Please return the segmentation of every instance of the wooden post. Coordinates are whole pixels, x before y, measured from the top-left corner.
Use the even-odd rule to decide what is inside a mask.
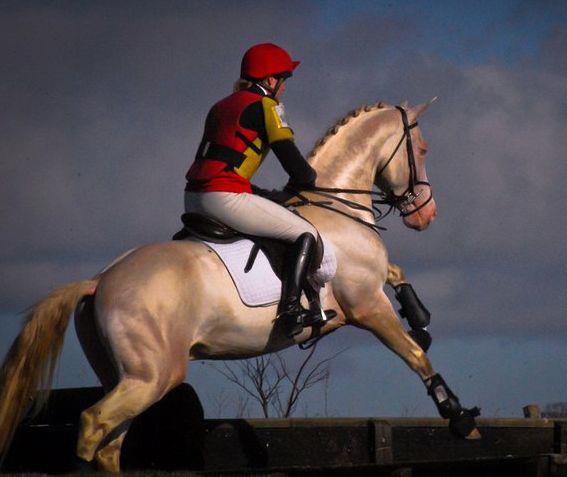
[[[541,413],[538,405],[536,404],[530,404],[523,407],[524,418],[529,418],[540,419],[541,417]]]
[[[376,464],[389,464],[393,463],[392,438],[392,432],[390,424],[384,421],[373,421],[374,433],[374,456]]]
[[[554,438],[554,453],[561,454],[567,456],[567,422],[563,421],[555,421]]]

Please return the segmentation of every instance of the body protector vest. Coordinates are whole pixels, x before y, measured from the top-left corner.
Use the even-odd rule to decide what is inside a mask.
[[[268,153],[270,144],[285,139],[293,139],[293,132],[286,122],[282,106],[276,99],[246,90],[236,92],[217,103],[212,107],[207,117],[204,134],[194,162],[187,174],[187,190],[200,191],[251,192],[250,179],[258,169]],[[244,127],[241,120],[244,112],[253,104],[257,104],[256,111],[263,116],[263,124],[257,130]]]

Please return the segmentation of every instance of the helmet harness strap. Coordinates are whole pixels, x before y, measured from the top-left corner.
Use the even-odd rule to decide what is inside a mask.
[[[266,89],[270,93],[272,97],[276,97],[277,93],[282,85],[286,78],[281,76],[276,78],[278,80],[273,88],[268,85],[266,79],[268,78],[264,79],[261,83],[261,86]]]

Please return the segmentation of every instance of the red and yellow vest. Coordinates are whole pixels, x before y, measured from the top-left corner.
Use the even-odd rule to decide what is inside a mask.
[[[274,142],[287,139],[293,139],[293,132],[283,118],[281,106],[276,99],[247,90],[243,90],[234,93],[215,104],[211,109],[207,117],[204,134],[195,160],[187,174],[187,190],[201,192],[214,191],[237,192],[251,192],[250,179],[260,166],[269,151],[269,146]],[[261,102],[264,118],[266,137],[261,137],[257,131],[243,127],[240,123],[240,119],[246,108],[257,102]]]

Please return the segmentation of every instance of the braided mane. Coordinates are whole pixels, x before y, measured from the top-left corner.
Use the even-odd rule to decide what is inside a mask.
[[[362,106],[356,109],[351,111],[345,116],[336,122],[335,125],[328,129],[323,137],[317,141],[314,147],[307,157],[309,158],[313,158],[332,136],[336,135],[341,128],[355,118],[366,112],[369,112],[384,108],[386,105],[381,101],[374,104]]]

